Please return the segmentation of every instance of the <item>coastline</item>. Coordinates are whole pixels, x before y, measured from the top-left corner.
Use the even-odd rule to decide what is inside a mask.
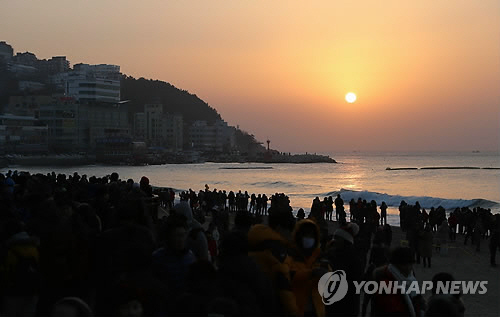
[[[70,164],[57,166],[49,157],[44,157],[28,165],[13,161],[15,165],[5,166],[0,169],[5,172],[12,170],[47,173],[51,172],[71,174],[75,172],[88,175],[104,176],[116,171],[126,179],[139,180],[143,175],[148,177],[156,187],[173,188],[178,190],[201,189],[207,184],[213,189],[232,191],[246,190],[250,193],[263,194],[285,193],[290,197],[291,205],[295,211],[301,208],[308,211],[315,196],[322,197],[341,195],[348,211],[348,202],[352,197],[356,200],[360,197],[369,201],[374,200],[378,203],[385,201],[389,207],[388,214],[390,224],[398,224],[397,209],[402,200],[413,204],[417,201],[426,209],[441,205],[449,211],[456,207],[476,207],[491,208],[493,213],[500,213],[500,197],[497,190],[498,171],[478,170],[431,172],[394,172],[386,173],[386,162],[371,159],[354,161],[341,157],[343,164],[291,164],[239,163],[203,163],[132,166],[125,165],[121,166],[99,163],[95,164]],[[486,166],[491,165],[487,162],[474,162]]]
[[[274,156],[270,158],[247,158],[243,157],[199,159],[194,161],[187,158],[178,160],[173,160],[166,158],[161,158],[154,156],[146,157],[139,161],[133,160],[125,161],[121,160],[102,162],[98,161],[95,155],[65,154],[59,155],[50,154],[46,155],[7,155],[0,157],[0,167],[19,166],[81,166],[97,164],[101,164],[109,166],[126,165],[132,166],[149,165],[182,164],[211,163],[239,163],[243,164],[248,163],[275,164],[297,164],[338,163],[328,156],[309,154],[286,155]]]

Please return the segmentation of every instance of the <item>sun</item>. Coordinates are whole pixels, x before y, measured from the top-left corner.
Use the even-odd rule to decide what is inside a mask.
[[[351,92],[350,92],[345,95],[345,100],[349,103],[353,103],[355,102],[357,98],[355,94]]]

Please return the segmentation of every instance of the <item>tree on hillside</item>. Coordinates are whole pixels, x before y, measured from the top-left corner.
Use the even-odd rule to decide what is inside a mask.
[[[265,151],[265,147],[257,140],[253,134],[249,134],[248,132],[237,129],[235,136],[237,147],[241,154],[246,155],[254,156],[258,153]]]
[[[196,120],[203,120],[212,123],[221,118],[220,114],[213,108],[194,94],[191,94],[187,91],[179,89],[169,83],[157,80],[150,80],[142,78],[136,79],[129,76],[124,76],[121,81],[121,100],[130,100],[129,107],[131,113],[143,112],[143,108],[144,104],[155,103],[163,104],[165,112],[182,114],[185,122],[190,123]]]

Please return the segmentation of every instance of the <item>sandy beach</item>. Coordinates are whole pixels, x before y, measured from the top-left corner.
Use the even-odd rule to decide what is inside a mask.
[[[487,288],[487,293],[482,295],[477,294],[473,295],[467,294],[462,297],[466,309],[465,316],[500,316],[500,300],[498,295],[500,294],[500,267],[491,267],[489,260],[488,240],[481,240],[481,251],[478,253],[468,240],[468,246],[463,245],[464,235],[457,235],[457,240],[452,242],[448,242],[449,247],[447,255],[441,255],[433,249],[432,264],[431,268],[424,268],[422,264],[414,264],[414,271],[418,281],[431,280],[434,275],[440,272],[447,272],[452,274],[457,281],[488,281]],[[392,247],[398,246],[405,239],[405,233],[398,227],[392,226],[393,234]],[[336,222],[329,222],[329,230],[332,234],[338,226]],[[423,297],[427,299],[430,293]],[[497,252],[497,260],[499,256]]]

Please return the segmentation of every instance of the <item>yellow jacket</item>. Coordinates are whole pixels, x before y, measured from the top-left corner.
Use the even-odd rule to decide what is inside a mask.
[[[292,291],[294,294],[296,299],[299,316],[303,316],[305,311],[306,305],[308,305],[311,299],[317,317],[325,317],[325,307],[322,301],[321,296],[318,291],[318,283],[320,276],[314,278],[311,274],[314,269],[320,267],[319,258],[321,252],[319,243],[320,239],[320,235],[318,226],[314,221],[307,219],[297,222],[293,235],[294,247],[289,258],[290,264],[290,269],[292,277]],[[316,244],[311,254],[307,255],[303,253],[301,246],[296,245],[301,242],[296,240],[297,233],[303,225],[313,225],[316,233]]]
[[[289,242],[285,239],[277,232],[271,229],[269,226],[260,224],[252,226],[248,234],[249,254],[256,262],[264,273],[270,278],[278,295],[283,308],[288,315],[293,316],[298,316],[296,300],[291,288],[290,270],[289,266],[290,262],[288,254]]]

